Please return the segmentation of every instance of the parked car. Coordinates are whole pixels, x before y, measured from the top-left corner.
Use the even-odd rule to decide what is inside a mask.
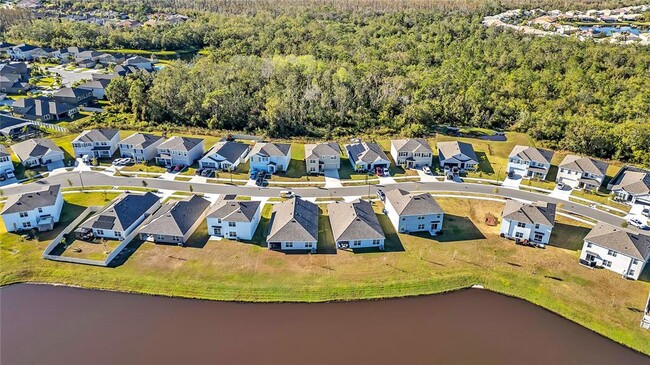
[[[645,217],[650,217],[650,208],[644,208],[642,211],[642,215],[647,216]]]
[[[389,168],[385,167],[383,169],[383,176],[391,176],[390,173],[390,172]]]
[[[134,165],[135,163],[135,161],[131,158],[124,158],[122,162],[123,165]]]
[[[557,188],[560,190],[565,190],[566,186],[564,183],[560,182],[557,183]]]
[[[291,191],[287,190],[283,191],[281,191],[279,195],[282,198],[292,198],[294,195],[295,194]]]
[[[632,219],[628,219],[627,223],[633,226],[644,230],[648,228],[647,225],[642,222],[641,221],[640,219],[636,218],[630,218]]]
[[[203,176],[202,174],[204,170],[203,168],[199,168],[195,171],[195,175],[199,175]]]
[[[9,179],[15,178],[15,176],[14,172],[10,169],[6,169],[5,172],[6,177]]]
[[[381,167],[376,167],[375,170],[376,175],[379,176],[383,176],[383,168]]]
[[[4,175],[0,175],[0,181],[5,181],[6,179]]]
[[[213,169],[207,168],[205,169],[203,169],[202,173],[201,171],[201,176],[206,177],[211,177],[214,171]]]
[[[426,174],[431,175],[432,173],[432,172],[429,166],[424,166],[422,169],[422,171]]]
[[[174,170],[174,166],[167,166],[166,168],[166,172],[170,173]]]
[[[381,190],[377,190],[376,194],[378,198],[382,201],[384,201],[386,197],[384,191],[380,189]]]
[[[174,169],[175,172],[179,172],[183,170],[185,167],[185,165],[181,164],[179,164],[175,166]]]

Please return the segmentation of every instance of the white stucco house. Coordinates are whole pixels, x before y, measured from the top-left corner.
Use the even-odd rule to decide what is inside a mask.
[[[607,187],[619,200],[625,201],[634,204],[641,204],[650,205],[650,171],[630,166],[625,166],[612,178]]]
[[[607,169],[609,164],[605,162],[575,155],[567,155],[558,167],[556,182],[561,182],[573,188],[592,190],[597,190],[602,184],[605,178]]]
[[[75,232],[79,236],[85,235],[91,232],[94,237],[99,238],[123,240],[148,217],[156,211],[161,205],[160,197],[150,192],[143,194],[126,193],[121,195],[117,198],[105,209],[95,214],[79,225]]]
[[[173,136],[157,146],[157,151],[156,164],[166,166],[182,165],[189,166],[202,157],[204,153],[204,140],[200,138]]]
[[[72,141],[73,148],[75,157],[79,157],[86,156],[100,158],[111,158],[116,151],[120,140],[119,131],[114,129],[92,129],[90,130],[85,130]]]
[[[502,221],[500,231],[501,236],[523,242],[531,242],[542,245],[548,244],[551,236],[552,230],[555,224],[556,204],[545,202],[535,202],[530,204],[512,200],[508,200],[505,205],[502,215]]]
[[[53,229],[55,223],[59,222],[60,217],[63,205],[64,204],[60,185],[50,185],[36,191],[14,195],[8,197],[0,214],[2,218],[7,231],[12,232],[35,229],[39,231],[48,231]]]
[[[298,197],[294,197],[290,199],[277,204],[274,207],[271,219],[269,232],[266,239],[268,248],[272,250],[300,251],[305,251],[316,252],[317,248],[318,234],[318,214],[319,210],[317,205],[308,201]]]
[[[390,167],[391,163],[388,157],[382,149],[380,145],[373,143],[360,142],[356,143],[345,145],[346,152],[351,165],[355,171],[374,171],[377,167],[386,168]]]
[[[343,249],[377,248],[384,251],[385,236],[382,228],[370,202],[358,199],[352,202],[336,202],[328,204],[327,209],[333,235],[337,248]]]
[[[28,168],[32,167],[52,165],[58,165],[63,166],[64,152],[51,140],[47,138],[33,138],[11,146],[11,148],[24,166]]]
[[[250,146],[248,144],[231,141],[220,141],[215,144],[199,161],[200,168],[209,168],[226,170],[230,167],[232,170],[236,169],[239,164],[245,160],[245,158],[250,150]]]
[[[250,168],[251,171],[265,171],[269,173],[273,173],[286,171],[291,160],[291,145],[282,143],[269,143],[259,142],[254,145],[249,154]]]
[[[453,141],[446,142],[438,142],[437,145],[438,150],[440,167],[446,168],[457,168],[461,171],[471,170],[475,170],[479,163],[478,157],[477,157],[471,144],[463,142]]]
[[[261,214],[261,201],[243,201],[235,200],[235,196],[226,196],[219,199],[209,211],[206,220],[207,220],[208,232],[211,236],[224,237],[233,240],[252,240],[260,220]]]
[[[427,141],[422,138],[416,138],[414,139],[407,139],[391,140],[391,155],[396,164],[400,166],[404,166],[406,168],[419,168],[432,165],[433,151]]]
[[[311,174],[318,174],[323,173],[327,170],[336,170],[340,169],[340,158],[341,152],[338,143],[334,142],[325,142],[327,143],[311,144],[305,144],[305,155],[306,171]]]
[[[157,154],[157,148],[164,140],[164,138],[160,136],[146,133],[135,133],[118,142],[118,146],[120,151],[120,156],[124,158],[131,158],[138,162],[146,162],[155,158]]]
[[[584,239],[583,247],[580,256],[580,263],[587,266],[604,268],[617,273],[623,277],[628,279],[637,280],[650,258],[650,235],[625,229],[600,222],[590,231]]]
[[[555,153],[552,151],[528,146],[516,145],[511,152],[508,158],[507,172],[526,178],[533,178],[543,180],[545,180],[551,166],[551,160],[554,154]]]
[[[394,189],[386,192],[385,207],[389,219],[398,233],[428,232],[433,235],[438,233],[443,230],[444,212],[440,206],[429,193],[409,193],[401,189]]]

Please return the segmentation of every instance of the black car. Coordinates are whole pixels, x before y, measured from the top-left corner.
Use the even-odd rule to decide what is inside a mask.
[[[195,175],[202,175],[202,171],[203,173],[204,169],[200,168],[195,171]]]

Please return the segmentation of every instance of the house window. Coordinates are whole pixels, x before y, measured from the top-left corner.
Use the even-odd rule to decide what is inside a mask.
[[[237,233],[232,231],[230,233],[229,231],[229,236],[232,237],[236,237],[237,235]]]
[[[223,223],[222,222],[222,221],[219,217],[217,220],[218,225],[219,224]]]
[[[97,235],[104,235],[104,231],[100,229],[97,229],[96,231]]]
[[[31,222],[23,222],[22,225],[23,228],[30,228],[31,226]]]
[[[522,222],[518,222],[517,225],[517,227],[524,228],[526,227],[526,224]]]
[[[639,260],[635,259],[633,261],[633,265],[638,265],[639,264]]]
[[[312,164],[318,162],[315,160],[310,160],[310,164],[311,162]]]
[[[285,245],[285,247],[290,248],[294,247],[293,246],[293,243],[291,242],[286,242]]]
[[[121,237],[122,235],[123,234],[119,231],[114,231],[114,235],[117,237]]]
[[[423,230],[425,227],[425,225],[423,224],[419,224],[417,229],[419,230]]]
[[[521,232],[516,232],[515,237],[518,238],[523,238],[523,233]]]
[[[417,219],[419,220],[423,220],[426,218],[423,216],[418,216]]]
[[[402,217],[401,220],[404,221],[406,220],[405,217]]]
[[[236,227],[236,222],[229,222],[229,227]]]
[[[632,268],[630,271],[629,269],[628,275],[630,276],[634,276],[635,272],[634,268],[633,270]]]
[[[539,229],[540,225],[539,224],[535,224],[535,229]]]
[[[592,246],[592,244],[591,243],[587,243],[587,248],[591,248]]]
[[[608,255],[611,256],[615,257],[617,256],[617,252],[616,252],[612,250],[608,250]]]
[[[359,240],[355,241],[353,241],[353,246],[359,246],[361,245],[361,241]]]
[[[611,261],[605,260],[603,262],[603,266],[607,267],[611,267],[612,263]]]
[[[312,248],[313,244],[311,243],[305,243],[305,247],[308,248]]]
[[[534,238],[535,241],[541,241],[543,239],[544,235],[539,233],[535,233]]]
[[[20,211],[19,216],[22,218],[28,217],[28,212],[21,212]]]
[[[378,245],[380,244],[380,240],[376,239],[374,240],[373,240],[372,244],[374,245]]]

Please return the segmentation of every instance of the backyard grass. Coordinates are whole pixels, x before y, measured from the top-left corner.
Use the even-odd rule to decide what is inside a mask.
[[[252,243],[229,241],[207,241],[205,224],[193,235],[187,247],[134,242],[127,249],[126,259],[107,268],[68,264],[43,260],[40,255],[54,232],[41,236],[39,241],[22,241],[20,236],[0,231],[0,285],[28,281],[79,285],[84,287],[206,299],[260,301],[315,301],[377,298],[438,293],[480,284],[491,290],[522,298],[553,311],[597,332],[650,355],[650,334],[638,326],[650,286],[647,281],[628,281],[609,271],[588,269],[578,265],[579,249],[588,228],[578,222],[558,216],[550,246],[543,250],[519,246],[498,236],[498,227],[489,227],[483,222],[487,212],[501,212],[502,202],[448,198],[436,198],[446,212],[445,231],[439,236],[397,234],[381,211],[381,203],[373,202],[387,237],[387,250],[358,253],[334,250],[326,212],[321,213],[319,232],[319,254],[285,254],[268,250],[262,242],[267,231],[272,207],[269,203],[263,207],[261,221]],[[71,221],[71,215],[89,205],[103,205],[103,196],[98,193],[66,194],[65,220]]]
[[[606,192],[606,190],[601,189],[600,191],[588,192],[590,191],[578,190],[574,189],[571,194],[572,196],[581,198],[589,200],[605,205],[622,210],[627,212],[630,210],[630,206],[616,202],[611,199],[611,195]]]

